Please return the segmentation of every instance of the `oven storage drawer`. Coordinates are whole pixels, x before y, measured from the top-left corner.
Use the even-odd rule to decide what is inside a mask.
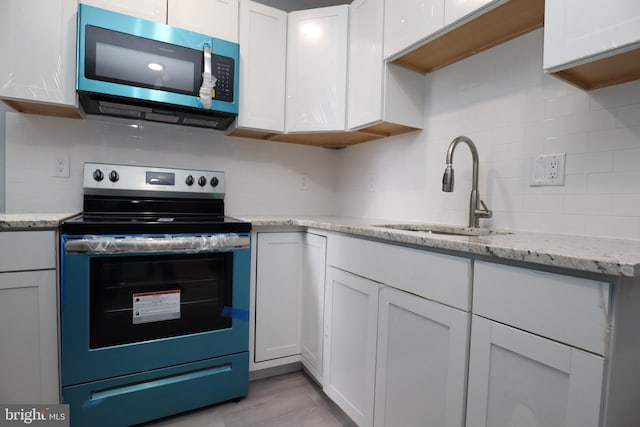
[[[112,427],[127,426],[163,417],[235,398],[246,396],[248,388],[248,352],[211,359],[88,383],[63,388],[63,402],[70,404],[70,418],[72,426]]]

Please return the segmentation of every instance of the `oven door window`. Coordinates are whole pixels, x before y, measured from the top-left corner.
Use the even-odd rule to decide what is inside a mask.
[[[224,308],[232,306],[232,286],[233,252],[220,252],[219,253],[92,257],[90,261],[90,349],[230,328],[232,319],[223,313]]]

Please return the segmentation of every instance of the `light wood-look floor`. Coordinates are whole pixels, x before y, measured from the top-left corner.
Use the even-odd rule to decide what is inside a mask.
[[[209,407],[145,424],[145,427],[303,427],[323,427],[356,426],[353,422],[332,402],[323,394],[321,389],[303,372],[299,371],[250,382],[248,396],[237,403],[231,402]]]

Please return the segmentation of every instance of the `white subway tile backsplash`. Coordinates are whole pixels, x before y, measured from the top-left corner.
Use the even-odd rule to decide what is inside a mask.
[[[619,172],[627,172],[640,171],[640,148],[635,149],[615,151],[614,155],[614,171]]]
[[[640,148],[640,126],[625,128],[618,128],[592,132],[589,133],[589,147],[590,151],[612,151],[631,148]]]
[[[82,174],[84,162],[105,162],[204,169],[224,170],[227,174],[227,212],[232,215],[253,214],[332,214],[336,212],[335,187],[335,151],[302,146],[228,138],[219,132],[150,123],[134,125],[127,121],[113,120],[74,120],[13,113],[7,113],[6,152],[6,208],[7,212],[72,212],[82,210]],[[51,154],[61,151],[70,153],[70,178],[51,178],[49,169]],[[309,176],[309,190],[300,192],[298,176],[300,172]]]
[[[590,92],[591,98],[591,110],[609,109],[639,103],[638,97],[638,93],[640,90],[640,80],[639,80],[595,90]]]
[[[612,214],[612,200],[613,196],[609,194],[582,194],[578,195],[567,195],[563,196],[563,205],[562,209],[563,213],[577,215],[583,215],[586,211],[593,215],[607,215]]]
[[[612,197],[612,201],[611,214],[618,216],[628,216],[633,217],[640,218],[640,194],[613,194]]]
[[[640,224],[637,218],[629,217],[601,216],[595,216],[589,215],[585,218],[587,219],[586,234],[591,236],[600,237],[605,237],[625,239],[638,239],[640,236]]]
[[[613,164],[614,152],[591,152],[589,153],[574,153],[567,156],[565,167],[566,174],[598,173],[609,172],[613,172]]]
[[[620,173],[611,173],[589,174],[587,187],[589,192],[598,193],[607,193],[616,194],[627,193],[631,194],[638,193],[638,186],[640,182],[640,172],[624,172]]]
[[[590,98],[588,94],[584,92],[575,92],[563,97],[549,99],[546,104],[545,118],[552,118],[587,112],[590,110]]]
[[[588,133],[576,133],[545,138],[544,147],[544,153],[550,154],[557,153],[567,153],[568,155],[578,153],[585,153],[589,151]]]
[[[615,128],[616,124],[615,114],[609,110],[597,110],[593,111],[577,112],[567,116],[566,131],[568,133],[603,130]]]
[[[618,127],[627,128],[640,127],[640,103],[630,105],[618,108],[614,110],[616,118],[616,126]]]
[[[573,215],[561,214],[544,214],[544,213],[539,216],[540,227],[548,232],[553,233],[565,234],[582,235],[586,235],[586,217],[580,214]]]

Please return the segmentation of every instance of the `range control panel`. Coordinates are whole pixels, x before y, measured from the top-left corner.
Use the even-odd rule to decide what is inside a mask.
[[[85,194],[118,195],[128,193],[134,193],[151,196],[157,195],[180,197],[224,198],[225,190],[225,174],[221,171],[167,168],[147,166],[94,163],[85,163],[83,186]]]

